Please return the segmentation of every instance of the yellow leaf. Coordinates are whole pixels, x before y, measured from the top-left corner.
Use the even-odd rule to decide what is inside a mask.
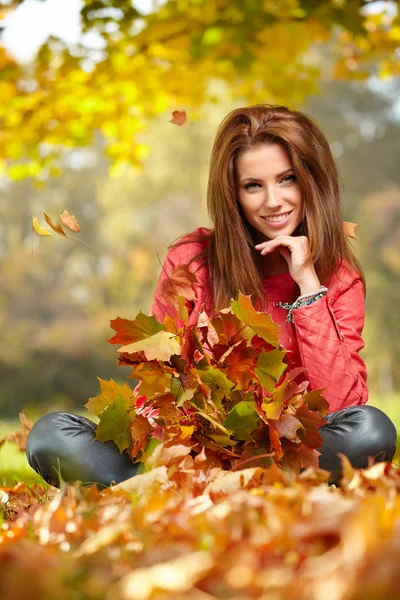
[[[47,213],[42,209],[42,211],[44,214],[45,219],[49,226],[56,232],[64,236],[67,236],[62,228],[60,223],[56,224],[55,224]]]
[[[184,438],[188,437],[193,434],[195,427],[193,426],[180,426],[181,432],[182,432],[180,438],[182,439],[186,439]]]
[[[50,236],[54,234],[43,227],[39,226],[37,217],[32,217],[32,225],[33,231],[37,234],[41,236]]]

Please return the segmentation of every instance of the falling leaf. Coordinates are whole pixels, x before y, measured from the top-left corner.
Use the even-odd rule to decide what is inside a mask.
[[[187,120],[187,115],[185,111],[180,111],[176,110],[172,112],[173,117],[170,121],[170,122],[179,126],[182,126]]]
[[[84,242],[78,238],[66,234],[62,227],[61,222],[54,223],[50,216],[42,209],[46,221],[55,232],[69,239],[72,239],[86,246],[90,250],[91,250],[89,246]],[[51,235],[51,233],[40,233],[40,235]],[[34,230],[36,231],[35,227],[37,224],[37,218],[36,220],[36,225],[33,223]],[[42,230],[45,231],[47,230]]]
[[[77,221],[75,216],[68,213],[68,211],[64,210],[65,211],[61,214],[59,216],[62,223],[71,230],[75,232],[79,232],[80,231],[80,227]]]
[[[356,239],[357,241],[358,239],[355,232],[355,228],[359,226],[357,225],[359,224],[350,222],[343,221],[343,229],[346,236]]]
[[[62,228],[61,223],[54,223],[48,214],[42,209],[43,214],[44,212],[44,217],[49,226],[56,232],[63,236],[68,237]]]
[[[41,236],[47,236],[54,235],[54,234],[43,227],[39,225],[37,217],[32,217],[32,225],[33,231],[37,234]]]

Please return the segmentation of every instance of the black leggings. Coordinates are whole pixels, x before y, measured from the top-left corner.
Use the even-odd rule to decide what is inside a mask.
[[[87,418],[64,412],[52,412],[43,416],[35,423],[28,436],[26,452],[28,461],[32,468],[43,476],[46,481],[59,487],[58,468],[63,480],[69,482],[80,480],[85,486],[95,483],[99,486],[109,486],[113,480],[118,483],[135,475],[139,466],[133,463],[125,451],[121,455],[114,441],[102,442],[94,440],[97,425]],[[325,419],[330,421],[318,429],[324,440],[319,459],[319,467],[331,472],[328,484],[338,484],[342,476],[342,467],[337,452],[345,454],[355,468],[364,468],[368,466],[368,457],[372,456],[377,461],[391,461],[396,451],[396,429],[393,423],[385,413],[373,406],[363,405],[349,407],[329,414]]]

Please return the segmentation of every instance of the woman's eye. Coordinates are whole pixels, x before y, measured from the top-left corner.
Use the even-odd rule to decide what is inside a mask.
[[[289,175],[282,179],[282,181],[284,181],[288,179],[295,180],[296,178],[296,176],[294,175]]]
[[[250,189],[254,186],[259,186],[259,184],[257,183],[250,183],[248,184],[247,184],[244,186],[246,190]]]
[[[254,183],[249,183],[244,186],[246,190],[253,189],[257,187],[261,187],[259,183],[253,182]],[[292,181],[296,180],[297,177],[294,175],[290,175],[285,177],[280,181],[282,182],[286,182],[287,180]]]

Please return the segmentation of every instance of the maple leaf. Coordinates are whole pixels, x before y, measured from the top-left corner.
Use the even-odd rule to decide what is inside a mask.
[[[39,226],[38,219],[38,218],[33,216],[32,219],[32,228],[34,233],[41,236],[49,236],[54,235],[52,232],[41,226]]]
[[[182,264],[173,268],[166,278],[161,282],[160,293],[166,300],[170,304],[175,306],[177,301],[177,296],[183,296],[188,301],[196,301],[197,297],[194,292],[192,285],[194,283],[198,283],[198,280],[195,274],[190,271],[188,265]]]
[[[266,313],[257,312],[251,302],[250,295],[245,295],[239,292],[237,301],[232,299],[231,304],[231,308],[234,314],[244,323],[248,325],[256,333],[266,341],[275,347],[279,346],[278,345],[279,327],[272,320],[270,316]]]
[[[174,334],[163,330],[149,337],[121,347],[116,351],[130,354],[134,354],[139,352],[143,352],[148,360],[168,361],[173,354],[181,355],[182,349]]]
[[[201,380],[204,383],[210,388],[216,390],[220,389],[228,395],[234,386],[235,388],[235,383],[227,378],[225,374],[218,369],[213,367],[210,367],[205,370],[199,370],[198,373]]]
[[[321,453],[314,449],[311,449],[303,443],[291,448],[286,451],[281,461],[280,465],[285,470],[299,474],[301,468],[319,468],[319,457]]]
[[[272,391],[277,383],[280,379],[287,368],[287,364],[284,363],[282,359],[284,358],[286,352],[277,349],[267,352],[262,350],[257,360],[257,366],[255,369],[255,373],[260,380],[262,387],[268,391]]]
[[[235,404],[223,422],[224,426],[231,430],[233,437],[237,440],[247,440],[252,431],[254,431],[258,426],[260,422],[260,418],[257,412],[253,394],[250,391],[243,400]]]
[[[229,379],[235,382],[237,389],[244,389],[249,386],[254,377],[253,371],[254,367],[255,352],[252,348],[247,346],[246,340],[243,340],[230,347],[219,359]]]
[[[150,399],[156,395],[164,393],[167,388],[170,387],[172,375],[170,373],[166,373],[160,365],[142,363],[136,368],[130,376],[132,378],[141,379],[140,393]]]
[[[357,225],[359,224],[350,222],[343,221],[343,229],[346,236],[356,239],[357,241],[358,239],[355,232],[355,228],[359,226]]]
[[[131,424],[137,417],[135,410],[131,408],[130,402],[120,394],[113,402],[105,407],[99,415],[99,422],[96,430],[95,439],[103,442],[113,440],[119,448],[121,455],[124,450],[129,448],[132,443],[132,438],[130,432],[130,428]]]
[[[68,211],[64,210],[65,211],[61,214],[59,216],[62,223],[71,230],[75,232],[79,232],[80,231],[80,227],[75,216],[68,213]]]
[[[111,378],[109,381],[98,378],[102,390],[101,394],[95,397],[89,398],[88,402],[84,405],[88,411],[97,416],[109,405],[116,401],[119,398],[123,398],[133,407],[135,400],[133,392],[127,384],[120,385]]]
[[[243,324],[236,315],[232,313],[231,309],[220,311],[219,315],[215,317],[211,320],[211,324],[217,333],[221,344],[231,345],[232,338],[234,338],[239,335],[244,339],[249,339],[247,338],[244,330],[249,329],[248,326],[243,327]]]
[[[182,126],[187,120],[187,115],[185,111],[174,110],[172,114],[173,115],[171,120],[170,121],[170,122],[179,126]]]
[[[280,438],[282,437],[299,442],[301,441],[297,433],[299,429],[305,429],[301,421],[297,417],[296,419],[298,413],[296,411],[296,417],[286,412],[281,415],[279,419],[274,422],[274,428]]]
[[[141,415],[136,415],[133,422],[129,426],[133,444],[132,443],[131,457],[133,461],[139,452],[145,448],[147,442],[152,429],[148,419]]]
[[[319,428],[327,423],[316,410],[310,410],[306,404],[304,404],[296,410],[296,418],[302,423],[304,430],[300,436],[303,443],[307,445],[310,448],[321,448],[323,443],[323,438],[319,432]]]
[[[141,340],[151,336],[161,331],[166,330],[166,326],[158,322],[155,316],[148,316],[140,311],[134,320],[130,320],[117,317],[117,318],[110,321],[110,327],[116,331],[116,335],[107,341],[112,344],[127,344]]]

